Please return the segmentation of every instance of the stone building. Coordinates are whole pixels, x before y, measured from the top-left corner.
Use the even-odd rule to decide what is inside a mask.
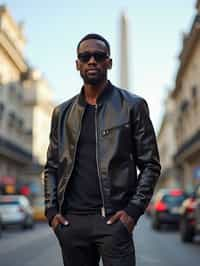
[[[44,165],[46,158],[46,154],[49,142],[50,122],[51,114],[53,110],[54,104],[52,100],[52,90],[47,81],[38,70],[30,69],[26,74],[26,76],[22,83],[23,83],[24,107],[25,113],[24,115],[27,122],[28,128],[32,129],[31,136],[32,134],[31,143],[31,150],[33,155],[40,164]]]
[[[158,144],[162,168],[161,175],[159,180],[158,187],[175,187],[179,186],[180,182],[180,181],[177,176],[176,171],[175,162],[174,164],[173,156],[176,151],[176,146],[177,146],[176,142],[174,126],[176,118],[176,112],[175,105],[170,93],[165,101],[165,112],[161,125],[158,135]]]
[[[177,171],[177,175],[181,181],[183,187],[188,190],[192,190],[194,186],[200,179],[200,102],[200,1],[198,0],[196,5],[197,13],[194,19],[190,32],[186,35],[184,37],[182,50],[179,57],[180,65],[176,77],[175,87],[171,94],[171,96],[175,104],[175,118],[174,125],[177,148],[173,158]]]
[[[0,6],[0,187],[6,185],[6,182],[18,185],[21,183],[29,183],[33,180],[38,182],[42,172],[48,140],[50,120],[50,116],[53,108],[52,95],[51,89],[48,84],[42,76],[36,74],[37,71],[31,70],[23,55],[23,51],[25,44],[25,39],[21,25],[15,22],[8,9],[4,6]]]
[[[24,59],[23,54],[23,50],[25,43],[25,39],[21,27],[13,20],[8,11],[4,6],[0,6],[0,176],[4,176],[7,175],[16,177],[17,175],[21,176],[24,167],[32,163],[32,155],[30,147],[31,139],[30,135],[27,133],[31,130],[27,126],[24,118],[23,99],[23,90],[22,85],[20,82],[21,74],[27,71],[27,64]]]
[[[196,7],[197,12],[193,21],[190,32],[183,37],[183,46],[179,57],[180,63],[176,76],[176,79],[174,88],[170,93],[166,101],[166,108],[165,112],[158,136],[158,142],[160,153],[162,168],[162,172],[159,185],[161,187],[180,186],[189,191],[193,189],[195,184],[200,182],[200,99],[200,0],[197,0]]]

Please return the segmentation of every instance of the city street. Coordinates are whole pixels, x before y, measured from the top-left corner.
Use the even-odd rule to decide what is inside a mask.
[[[198,238],[195,242],[191,244],[185,244],[181,243],[178,232],[175,230],[170,229],[157,232],[152,231],[149,219],[145,217],[142,217],[134,233],[134,237],[135,241],[137,258],[137,266],[157,266],[155,265],[164,266],[198,266],[200,258],[200,242]],[[37,224],[34,230],[21,231],[20,229],[10,228],[9,230],[3,231],[2,238],[0,238],[0,266],[6,266],[14,265],[17,266],[42,266],[46,265],[51,266],[61,266],[62,264],[60,250],[55,236],[46,224]]]

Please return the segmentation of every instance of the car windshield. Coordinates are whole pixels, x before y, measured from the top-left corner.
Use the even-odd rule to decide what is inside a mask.
[[[168,205],[172,207],[175,206],[180,206],[183,201],[185,198],[185,196],[184,195],[176,196],[166,195],[163,197],[163,201]]]

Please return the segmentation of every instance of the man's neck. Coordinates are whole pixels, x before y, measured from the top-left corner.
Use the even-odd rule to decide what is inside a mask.
[[[84,84],[84,93],[86,102],[92,105],[96,105],[97,101],[97,100],[99,96],[105,88],[108,81],[106,80],[100,84],[96,85],[86,84]]]

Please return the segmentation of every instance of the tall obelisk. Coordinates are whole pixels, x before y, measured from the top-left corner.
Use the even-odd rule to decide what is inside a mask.
[[[129,36],[128,28],[128,19],[126,14],[124,13],[126,12],[122,12],[120,18],[120,67],[119,65],[120,73],[120,87],[124,88],[129,89],[129,57],[128,59],[129,53],[129,49],[130,51],[128,38]]]

